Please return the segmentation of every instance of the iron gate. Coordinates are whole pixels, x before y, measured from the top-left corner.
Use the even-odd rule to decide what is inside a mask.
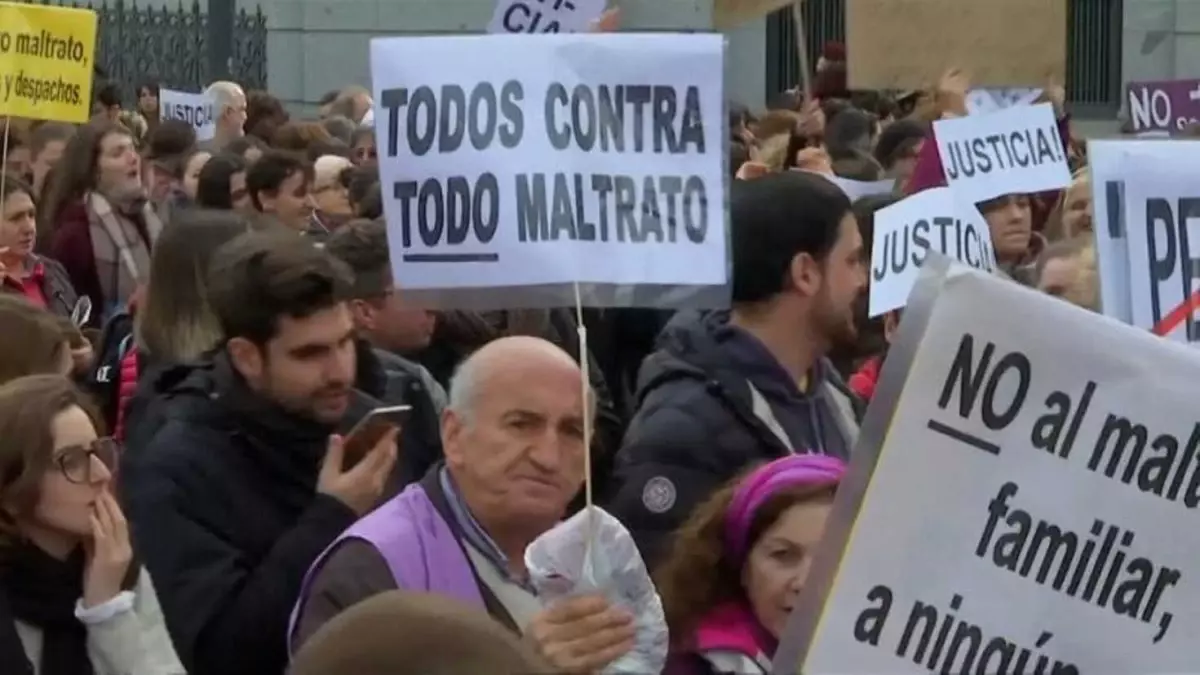
[[[1067,26],[1067,76],[1065,86],[1073,115],[1079,117],[1112,118],[1120,107],[1121,69],[1121,39],[1123,0],[1069,0]],[[796,37],[790,9],[783,9],[768,18],[766,40],[768,58],[767,71],[767,101],[783,90],[794,86],[800,81],[796,47]],[[826,41],[845,41],[845,0],[805,0],[803,6],[809,63],[814,65]]]
[[[93,8],[98,14],[98,37],[96,63],[103,72],[101,79],[119,84],[128,105],[134,103],[138,86],[148,80],[155,80],[163,87],[185,91],[199,91],[217,79],[229,79],[239,82],[247,89],[265,89],[267,85],[267,21],[260,7],[251,12],[244,10],[233,11],[233,0],[208,0],[206,8],[197,0],[170,8],[157,5],[142,6],[125,0],[102,0],[94,3],[39,0],[43,3]]]

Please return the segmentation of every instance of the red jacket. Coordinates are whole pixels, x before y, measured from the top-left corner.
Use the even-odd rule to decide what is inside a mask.
[[[864,401],[868,402],[872,399],[880,374],[883,357],[876,356],[868,360],[849,378],[848,385],[851,390]]]
[[[123,442],[125,438],[125,425],[127,409],[137,389],[140,368],[139,367],[138,348],[134,345],[128,351],[121,360],[118,378],[118,390],[117,419],[113,435],[116,440]]]

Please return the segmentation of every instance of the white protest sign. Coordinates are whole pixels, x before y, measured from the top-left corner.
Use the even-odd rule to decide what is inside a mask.
[[[1179,342],[1200,342],[1200,327],[1193,316],[1200,299],[1200,231],[1200,188],[1196,186],[1195,175],[1179,174],[1174,166],[1144,162],[1127,175],[1124,192],[1130,300],[1132,324]]]
[[[470,35],[464,36],[372,39],[371,60],[381,176],[395,284],[406,289],[479,289],[578,283],[720,286],[726,283],[724,94],[722,88],[724,38],[718,34],[647,34]]]
[[[210,140],[215,135],[215,127],[214,104],[211,98],[202,93],[190,93],[161,88],[159,92],[160,120],[178,119],[190,123],[196,134],[197,140],[202,141]]]
[[[842,484],[802,599],[782,644],[781,659],[792,653],[789,673],[1035,673],[1065,675],[1093,673],[1190,673],[1196,670],[1195,636],[1200,629],[1200,589],[1195,562],[1200,536],[1193,524],[1200,501],[1200,427],[1195,410],[1196,381],[1200,381],[1200,354],[994,276],[960,269],[944,277],[922,277],[893,342],[846,481]]]
[[[1008,194],[1031,193],[1062,188],[1070,183],[1070,174],[1063,142],[1050,104],[1012,107],[992,114],[934,121],[934,132],[947,183],[977,202]]]
[[[1130,272],[1125,220],[1125,183],[1142,172],[1166,164],[1181,175],[1200,175],[1200,142],[1175,140],[1169,142],[1145,140],[1095,140],[1088,143],[1089,170],[1092,185],[1093,219],[1101,302],[1104,314],[1126,323],[1134,323],[1130,295]]]
[[[962,262],[972,267],[991,272],[996,265],[989,227],[975,205],[957,197],[951,188],[934,188],[920,192],[897,203],[879,210],[875,213],[869,293],[869,316],[874,317],[904,306],[921,267],[932,251]]]
[[[607,0],[498,0],[488,29],[488,33],[560,33],[583,32],[589,29],[590,24],[601,16],[605,10]]]
[[[895,190],[895,180],[891,179],[875,181],[862,181],[844,178],[835,175],[821,174],[840,187],[852,203],[864,197],[885,194],[892,194]]]
[[[972,115],[991,114],[1015,106],[1031,104],[1041,96],[1043,90],[1035,88],[997,88],[993,89],[977,89],[969,91],[966,97],[967,112]]]

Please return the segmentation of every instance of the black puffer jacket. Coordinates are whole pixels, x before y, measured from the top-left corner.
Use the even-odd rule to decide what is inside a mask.
[[[614,490],[605,506],[630,529],[645,560],[653,566],[666,537],[684,521],[699,502],[754,463],[774,459],[796,451],[811,451],[846,457],[854,442],[862,406],[827,361],[820,361],[812,371],[808,392],[801,392],[780,365],[753,336],[729,325],[727,312],[691,313],[677,315],[659,337],[659,349],[645,360],[639,379],[638,410],[631,422],[618,455]]]
[[[165,621],[185,670],[192,675],[282,675],[287,667],[286,631],[289,617],[308,567],[333,540],[356,520],[355,512],[334,498],[316,493],[317,475],[333,428],[288,413],[251,393],[222,356],[211,363],[170,368],[162,373],[162,386],[140,422],[131,428],[117,481],[138,553],[153,578]]]
[[[153,577],[169,631],[182,662],[190,675],[282,675],[287,666],[286,629],[305,574],[316,557],[357,518],[342,502],[316,492],[318,473],[332,432],[346,433],[370,410],[381,405],[410,404],[414,410],[401,431],[399,457],[384,497],[418,479],[442,457],[436,409],[419,378],[385,370],[378,356],[360,342],[356,388],[342,422],[335,427],[291,414],[250,391],[221,351],[198,364],[167,364],[149,370],[130,406],[126,447],[119,478],[119,488],[142,559]]]

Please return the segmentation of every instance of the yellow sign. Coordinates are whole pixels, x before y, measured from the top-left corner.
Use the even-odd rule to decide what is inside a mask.
[[[77,123],[84,123],[90,118],[91,94],[98,17],[93,10],[17,3],[0,2],[0,115]]]

